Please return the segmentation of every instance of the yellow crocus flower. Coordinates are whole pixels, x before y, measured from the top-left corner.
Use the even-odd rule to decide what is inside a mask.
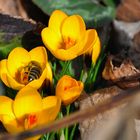
[[[61,60],[71,60],[84,53],[93,46],[96,41],[97,35],[97,33],[95,29],[90,29],[86,30],[86,26],[83,19],[80,15],[73,15],[69,16],[63,12],[59,10],[55,10],[51,15],[49,20],[48,27],[44,28],[41,33],[42,39],[45,45],[53,55],[57,58]]]
[[[76,100],[80,95],[84,87],[84,84],[80,81],[78,81],[71,77],[67,75],[65,75],[61,78],[60,78],[57,84],[56,89],[56,96],[60,97],[60,100],[61,98],[63,104],[66,105],[70,104]]]
[[[43,83],[45,79],[46,79],[51,82],[52,80],[52,71],[48,61],[47,53],[45,48],[40,46],[41,47],[37,47],[28,52],[28,51],[21,47],[14,48],[10,53],[7,59],[1,60],[0,63],[0,77],[1,79],[4,83],[7,86],[14,89],[19,90],[25,86],[25,85],[29,85],[35,88],[39,89]]]
[[[85,55],[90,55],[92,58],[92,63],[95,64],[96,64],[96,62],[100,54],[101,50],[101,45],[99,37],[97,37],[95,44],[91,47],[93,48],[91,48],[87,51]]]
[[[24,131],[30,129],[39,127],[43,125],[45,125],[55,120],[56,117],[60,109],[61,103],[61,99],[56,96],[49,96],[42,99],[41,95],[38,92],[35,88],[28,86],[26,86],[20,90],[13,101],[11,98],[4,96],[0,96],[0,121],[1,121],[8,132],[13,134],[16,133]],[[38,136],[34,138],[32,139],[36,139],[40,137],[41,136]]]

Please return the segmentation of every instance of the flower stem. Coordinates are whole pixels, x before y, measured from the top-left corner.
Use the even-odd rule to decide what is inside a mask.
[[[67,126],[65,129],[65,140],[68,140],[69,136],[69,130]],[[68,116],[70,112],[70,106],[69,104],[66,108],[66,115]]]
[[[46,140],[49,140],[50,133],[46,134],[46,138],[45,136]]]
[[[104,52],[105,52],[105,50],[106,46],[104,45],[101,52],[100,56],[96,64],[92,64],[87,77],[85,84],[85,88],[87,91],[88,93],[90,91],[91,85],[93,87],[95,82],[96,82],[97,77],[99,70],[100,67],[103,60],[104,60],[105,56],[106,56]]]
[[[55,134],[57,133],[53,132],[50,134],[50,135],[48,140],[54,140]]]
[[[84,71],[82,69],[79,80],[82,81],[84,73]]]
[[[68,69],[71,62],[72,61],[66,61],[64,65],[63,66],[62,71],[59,77],[60,78],[64,75],[65,75]]]
[[[95,65],[93,64],[92,63],[91,68],[89,74],[89,80],[90,84],[92,81],[92,77],[94,73]]]
[[[92,82],[92,77],[94,73],[94,70],[95,66],[96,65],[92,64],[87,76],[85,83],[85,89],[88,91],[86,92],[90,91],[90,86]]]
[[[91,78],[92,79],[92,83],[94,83],[96,80],[99,70],[101,64],[103,59],[99,59],[97,63],[93,74]]]
[[[76,128],[77,124],[74,124],[74,125],[71,132],[70,137],[70,139],[68,140],[73,140],[73,138]]]

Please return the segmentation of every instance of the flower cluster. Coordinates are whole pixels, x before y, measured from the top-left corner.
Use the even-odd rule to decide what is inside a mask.
[[[61,104],[66,106],[72,103],[79,97],[82,92],[84,88],[84,82],[81,80],[75,80],[79,78],[73,78],[70,71],[67,75],[67,71],[70,65],[64,65],[65,62],[72,60],[76,58],[81,55],[85,56],[85,54],[91,55],[91,59],[93,64],[95,65],[101,50],[99,38],[95,29],[86,29],[86,26],[81,16],[77,15],[73,15],[69,16],[63,12],[59,10],[55,10],[52,14],[49,21],[48,26],[42,30],[41,34],[43,43],[47,47],[41,46],[34,48],[28,52],[27,50],[22,47],[15,48],[9,53],[8,58],[0,61],[0,78],[7,87],[18,91],[14,99],[7,96],[0,96],[0,120],[3,124],[6,129],[9,133],[16,133],[24,131],[29,129],[36,128],[42,125],[45,125],[55,120],[61,107]],[[51,63],[48,59],[46,48],[51,52],[53,56],[60,60],[61,60],[63,74],[59,71],[57,78],[53,78],[54,70]],[[50,96],[42,97],[40,92],[43,87],[50,86],[55,88],[55,96]],[[33,139],[37,139],[41,136],[38,136]]]

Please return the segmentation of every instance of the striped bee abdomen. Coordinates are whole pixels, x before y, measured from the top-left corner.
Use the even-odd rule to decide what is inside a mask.
[[[21,83],[26,85],[27,84],[32,81],[36,79],[39,79],[42,73],[42,69],[38,63],[33,61],[32,61],[25,67],[21,68],[21,69],[18,74],[19,76],[18,81]]]
[[[41,68],[37,66],[32,66],[29,71],[28,78],[29,83],[30,82],[34,80],[39,78],[41,75]]]

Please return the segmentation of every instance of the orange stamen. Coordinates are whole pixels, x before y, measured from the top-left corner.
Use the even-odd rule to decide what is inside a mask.
[[[28,118],[29,124],[30,126],[34,125],[37,121],[36,115],[29,115]]]
[[[35,115],[28,115],[25,119],[24,125],[25,123],[25,129],[34,128],[32,127],[36,126],[37,122],[37,116]]]
[[[74,40],[69,37],[65,38],[64,41],[65,47],[63,48],[68,49],[74,45],[75,45],[76,41],[75,43],[75,40]]]

